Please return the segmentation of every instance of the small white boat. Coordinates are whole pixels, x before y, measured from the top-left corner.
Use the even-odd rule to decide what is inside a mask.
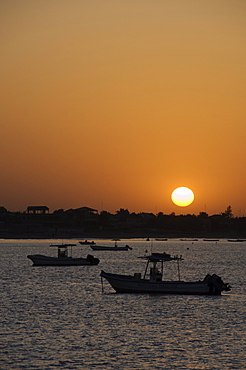
[[[100,276],[106,279],[112,287],[117,293],[127,293],[172,294],[220,295],[222,291],[230,291],[231,287],[223,282],[220,277],[214,274],[212,276],[208,274],[202,281],[186,282],[180,280],[179,263],[182,259],[182,256],[178,257],[179,256],[172,257],[168,254],[164,253],[151,253],[153,255],[141,257],[147,260],[147,265],[143,277],[141,277],[141,273],[136,273],[133,275],[124,275],[107,273],[102,270]],[[162,280],[163,274],[163,264],[168,261],[177,261],[178,271],[178,281],[166,281]],[[158,267],[158,263],[161,265],[160,270]]]
[[[132,248],[128,245],[122,246],[118,246],[116,242],[114,246],[103,246],[91,245],[91,248],[95,251],[125,251],[132,250]]]
[[[192,238],[188,238],[186,239],[185,237],[184,239],[180,239],[180,241],[198,241],[198,239]]]
[[[68,256],[68,247],[72,247],[77,245],[75,244],[64,244],[60,245],[51,245],[51,247],[56,247],[58,252],[58,253],[57,257],[46,256],[38,254],[32,255],[28,255],[27,258],[28,258],[33,262],[33,266],[67,266],[88,265],[98,265],[99,263],[99,259],[91,255],[87,255],[87,257],[85,258],[75,258],[71,256],[73,255]]]
[[[246,239],[228,239],[228,242],[245,242],[246,240]]]
[[[97,244],[93,241],[83,240],[85,241],[79,241],[79,244],[84,245],[92,245]]]

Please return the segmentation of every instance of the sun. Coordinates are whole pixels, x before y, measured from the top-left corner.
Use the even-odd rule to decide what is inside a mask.
[[[185,207],[190,205],[194,200],[194,194],[192,190],[186,187],[178,187],[172,192],[171,197],[172,200],[174,204],[181,207]]]

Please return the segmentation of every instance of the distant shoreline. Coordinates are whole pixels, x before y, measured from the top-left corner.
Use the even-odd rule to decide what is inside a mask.
[[[73,234],[67,233],[55,235],[52,235],[48,233],[37,234],[33,233],[24,234],[18,233],[19,234],[4,233],[0,234],[0,240],[8,240],[12,239],[21,240],[30,240],[35,239],[39,240],[52,239],[56,240],[71,239],[83,240],[88,239],[88,240],[101,239],[111,239],[109,240],[118,239],[138,239],[136,238],[145,239],[165,238],[168,239],[175,239],[179,238],[188,239],[196,238],[201,239],[246,239],[246,234],[236,234],[238,235],[228,233],[227,235],[214,234],[202,234],[198,235],[181,233],[164,234],[149,232],[144,233],[91,233],[85,234],[75,233]]]

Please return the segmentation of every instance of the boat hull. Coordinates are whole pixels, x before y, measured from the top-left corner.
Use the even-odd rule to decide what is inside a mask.
[[[115,247],[99,246],[91,246],[91,250],[92,249],[95,251],[105,250],[105,251],[109,250],[107,251],[129,251],[127,250],[132,249],[128,246],[120,247],[116,246],[118,247],[113,246]]]
[[[99,259],[94,257],[90,255],[87,256],[87,258],[82,258],[62,257],[52,257],[41,255],[28,255],[27,258],[28,258],[32,261],[34,266],[70,266],[91,265],[98,265],[99,261]]]
[[[141,279],[137,273],[136,276],[130,276],[115,274],[105,273],[103,270],[101,273],[101,277],[105,278],[117,293],[138,293],[161,294],[167,294],[208,295],[220,295],[222,290],[226,290],[220,287],[216,287],[203,281],[194,282],[172,281],[162,281],[158,282],[145,279]]]
[[[93,241],[80,241],[79,244],[84,245],[92,245],[97,244]]]

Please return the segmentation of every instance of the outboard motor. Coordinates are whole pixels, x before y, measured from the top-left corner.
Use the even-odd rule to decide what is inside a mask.
[[[211,294],[219,294],[223,291],[230,291],[231,289],[231,287],[228,283],[224,283],[221,278],[218,275],[214,274],[212,276],[209,274],[208,273],[204,279],[204,283],[205,282],[208,284],[209,288]]]
[[[99,259],[94,257],[93,255],[88,254],[86,258],[88,262],[92,265],[97,265],[99,263]]]

